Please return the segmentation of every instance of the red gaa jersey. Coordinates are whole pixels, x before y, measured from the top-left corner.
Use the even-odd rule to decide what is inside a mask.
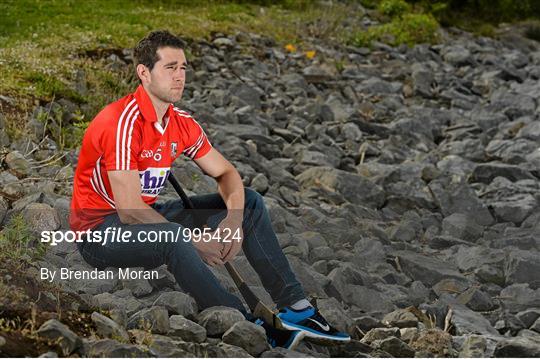
[[[208,153],[212,147],[200,125],[189,114],[170,105],[167,111],[163,127],[158,124],[154,106],[141,84],[135,92],[105,107],[88,126],[83,139],[74,179],[70,219],[71,230],[80,231],[93,228],[102,222],[104,216],[115,212],[115,203],[106,171],[125,170],[139,170],[141,186],[141,196],[144,202],[150,205],[155,202],[167,179],[172,162],[182,153],[192,159],[197,159]]]

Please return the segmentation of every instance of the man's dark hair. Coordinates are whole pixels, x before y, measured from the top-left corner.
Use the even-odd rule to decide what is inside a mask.
[[[135,65],[142,64],[152,70],[156,62],[160,60],[156,50],[165,47],[170,47],[179,49],[183,49],[185,46],[185,41],[165,30],[152,31],[144,38],[140,40],[134,50]]]

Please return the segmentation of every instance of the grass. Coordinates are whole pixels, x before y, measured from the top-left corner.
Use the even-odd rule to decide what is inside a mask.
[[[37,103],[44,104],[62,98],[72,101],[83,108],[78,126],[84,128],[81,123],[90,120],[106,104],[132,91],[135,85],[129,66],[115,71],[108,69],[106,60],[88,56],[89,52],[100,50],[110,51],[132,47],[151,30],[166,29],[187,39],[208,39],[212,33],[219,32],[229,34],[241,31],[262,34],[273,38],[283,45],[290,43],[302,45],[306,36],[345,42],[348,34],[341,22],[351,16],[351,6],[346,4],[321,5],[309,0],[294,1],[290,0],[276,1],[281,5],[268,5],[277,2],[264,0],[238,1],[138,0],[88,0],[84,1],[66,0],[0,0],[0,72],[2,76],[0,83],[0,95],[15,98],[19,110],[5,115],[6,119],[18,122],[18,124],[7,124],[18,136],[25,135],[19,125]],[[83,92],[77,91],[75,85],[81,72],[87,89]],[[68,133],[61,136],[70,138],[65,144],[70,147],[79,141]],[[70,126],[64,128],[75,131]]]
[[[33,260],[38,259],[46,252],[46,245],[40,242],[32,233],[21,214],[18,214],[11,218],[9,222],[0,232],[0,260],[5,263],[7,260],[22,261],[29,262]]]

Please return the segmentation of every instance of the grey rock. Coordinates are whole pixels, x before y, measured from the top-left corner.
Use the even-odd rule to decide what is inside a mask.
[[[213,307],[207,308],[198,314],[197,318],[197,322],[205,328],[208,336],[220,336],[230,328],[237,322],[245,320],[245,319],[241,312],[236,309],[222,306]]]
[[[500,333],[504,333],[506,335],[516,336],[521,330],[526,329],[523,323],[516,316],[512,314],[505,310],[499,317],[494,326]]]
[[[472,175],[472,179],[477,182],[480,182],[488,184],[496,177],[504,177],[512,181],[516,181],[524,179],[534,179],[534,176],[528,171],[516,165],[507,164],[492,162],[488,163],[483,163],[476,166],[473,171]]]
[[[116,340],[129,341],[129,336],[126,330],[122,326],[111,319],[97,312],[92,312],[91,318],[97,329],[97,333],[102,336],[112,338]]]
[[[321,298],[317,300],[317,307],[322,316],[337,329],[343,332],[347,332],[351,333],[353,329],[354,325],[353,321],[347,314],[342,305],[336,298],[331,297],[329,298]]]
[[[302,73],[305,79],[309,83],[323,83],[332,79],[331,73],[325,68],[315,65],[311,65],[313,66],[308,66],[303,69]]]
[[[152,305],[157,306],[162,306],[166,308],[170,314],[178,314],[183,316],[187,318],[195,318],[198,311],[198,307],[195,301],[192,297],[187,294],[180,292],[174,291],[161,293]]]
[[[181,315],[173,315],[169,317],[170,323],[170,329],[168,333],[169,336],[176,336],[181,338],[185,341],[201,343],[206,339],[206,329],[200,325],[194,322],[187,319]]]
[[[396,328],[374,328],[368,331],[364,337],[359,341],[366,344],[370,344],[375,341],[379,340],[383,340],[388,338],[395,337],[400,338],[400,333],[399,328],[395,327]]]
[[[455,303],[451,305],[453,311],[453,315],[451,319],[451,323],[455,329],[456,335],[475,334],[491,334],[495,335],[498,334],[497,330],[491,325],[489,321],[480,314],[462,305]]]
[[[160,357],[201,357],[205,358],[210,357],[252,357],[241,348],[221,342],[217,339],[213,341],[209,338],[207,343],[199,343],[185,342],[168,337],[154,334],[151,338],[150,348],[153,355]]]
[[[276,347],[272,349],[264,352],[259,356],[262,358],[310,358],[311,356],[307,354],[302,353],[292,350],[287,349],[280,347]]]
[[[189,343],[181,341],[176,338],[166,337],[166,336],[154,334],[149,339],[149,348],[152,355],[158,357],[192,357],[199,356],[203,357],[202,352],[204,352],[207,346],[204,346],[197,343]]]
[[[530,338],[522,337],[511,338],[502,340],[498,343],[495,350],[494,357],[528,357],[532,358],[540,356],[540,340],[535,340]]]
[[[511,222],[519,224],[526,218],[536,209],[538,208],[538,202],[536,198],[529,194],[515,194],[517,195],[510,196],[498,201],[492,201],[490,204],[494,211],[496,216],[502,221]]]
[[[384,327],[384,323],[383,325],[382,322],[375,318],[370,316],[361,316],[353,319],[356,326],[358,326],[363,332],[367,332],[372,329]]]
[[[459,354],[460,357],[475,358],[480,358],[485,357],[485,353],[487,345],[486,339],[484,337],[477,335],[467,335]]]
[[[169,331],[170,327],[169,319],[167,311],[164,307],[158,306],[154,306],[152,307],[143,309],[137,312],[130,316],[128,320],[127,327],[129,329],[139,328],[144,329],[149,329],[153,333],[161,334],[165,334]]]
[[[414,357],[415,351],[408,345],[404,342],[398,338],[394,337],[390,337],[385,339],[373,341],[370,345],[376,348],[380,349],[390,354],[395,357]]]
[[[526,154],[530,153],[537,148],[537,144],[533,141],[522,138],[518,139],[504,140],[493,139],[486,147],[485,152],[489,158],[499,160],[505,163],[518,164],[526,161]]]
[[[252,179],[251,184],[250,186],[256,191],[262,194],[266,193],[267,192],[269,187],[269,183],[267,178],[264,174],[260,173],[259,173]]]
[[[526,328],[530,328],[537,319],[540,318],[540,309],[528,309],[517,313],[516,316],[523,323]]]
[[[526,310],[532,308],[536,308],[540,307],[540,289],[532,290],[527,283],[521,283],[519,284],[515,284],[505,287],[500,293],[500,299],[503,303],[505,308],[509,310],[511,313],[515,313]]]
[[[94,295],[105,292],[113,291],[117,287],[118,281],[116,271],[113,271],[113,278],[111,279],[104,278],[71,280],[67,283],[72,289],[78,293],[82,293]],[[83,262],[78,251],[72,253],[66,257],[70,265],[70,269],[75,270],[87,271],[90,268]],[[109,270],[112,268],[108,268],[104,270]],[[115,307],[120,305],[118,303]]]
[[[412,74],[411,74],[413,89],[416,94],[428,98],[432,98],[434,94],[435,84],[435,80],[432,72],[420,64],[413,64],[412,69]]]
[[[456,278],[445,278],[436,283],[432,288],[436,295],[440,297],[445,293],[451,294],[464,292],[469,287],[470,283],[464,278],[460,279]]]
[[[91,342],[88,346],[87,356],[91,357],[107,357],[111,358],[122,357],[152,357],[148,351],[139,346],[128,344],[123,344],[111,339],[104,339]]]
[[[305,292],[307,296],[326,297],[325,288],[329,283],[330,281],[326,276],[322,275],[314,270],[311,266],[307,265],[306,263],[295,257],[288,255],[287,258],[297,279],[302,283]]]
[[[252,356],[241,348],[236,346],[224,343],[220,343],[215,346],[209,346],[207,350],[207,357],[215,357],[236,358],[248,358]]]
[[[30,170],[30,162],[18,151],[12,151],[7,154],[5,158],[5,162],[8,168],[14,172],[18,176],[25,176],[29,174]]]
[[[153,291],[153,287],[152,287],[147,279],[142,278],[140,279],[122,279],[121,281],[123,289],[128,289],[132,292],[133,296],[137,298],[145,296],[149,294]],[[142,270],[142,268],[130,268],[133,270]]]
[[[62,351],[63,355],[67,356],[69,355],[82,345],[82,340],[72,331],[65,325],[55,319],[51,319],[43,323],[39,328],[36,333],[39,337],[44,339],[53,341],[57,341]]]
[[[493,224],[494,220],[487,206],[480,201],[474,191],[469,185],[462,181],[451,183],[446,183],[448,178],[443,178],[432,181],[428,185],[436,200],[439,204],[443,215],[446,217],[454,213],[461,213],[469,215],[474,218],[479,225],[489,225]]]
[[[459,273],[456,267],[433,256],[427,256],[408,251],[397,251],[394,254],[399,260],[404,273],[414,280],[417,280],[429,286],[433,285],[439,281],[446,278],[465,279],[465,277]]]
[[[506,256],[506,251],[482,247],[482,246],[468,246],[459,246],[455,256],[455,260],[459,269],[462,271],[467,272],[486,264],[493,265],[502,269]]]
[[[491,298],[488,294],[478,289],[478,288],[473,287],[468,289],[464,292],[458,295],[456,299],[462,304],[464,304],[469,308],[475,311],[483,312],[484,311],[489,311],[495,308],[495,304]]]
[[[41,358],[57,358],[59,357],[57,353],[52,351],[48,351],[48,352],[42,354],[37,357]]]
[[[540,273],[540,253],[533,251],[529,251],[513,249],[508,251],[507,261],[505,266],[506,284],[524,283],[528,283],[531,288],[534,289],[540,288],[540,276],[537,274]]]
[[[236,84],[232,86],[229,90],[232,97],[238,98],[245,104],[250,106],[255,109],[261,109],[261,102],[260,95],[255,89],[244,83],[239,83],[241,84]]]
[[[368,94],[386,94],[397,93],[401,92],[402,84],[397,82],[389,82],[375,77],[371,77],[358,85],[355,88],[356,91]]]
[[[174,289],[177,284],[173,274],[166,269],[166,265],[163,265],[154,269],[158,271],[158,279],[150,279],[149,282],[154,289],[160,290],[165,288],[169,288]]]
[[[230,47],[234,46],[234,41],[228,38],[224,37],[220,37],[215,39],[211,42],[215,45],[219,47]]]
[[[114,308],[109,310],[109,314],[110,318],[124,328],[127,324],[127,313],[125,309],[121,308]]]
[[[307,170],[300,174],[296,178],[301,185],[303,189],[317,188],[323,191],[333,191],[338,193],[352,203],[378,208],[384,203],[384,192],[380,187],[374,184],[369,180],[361,176],[355,175],[348,172],[328,167],[315,167]]]
[[[234,345],[242,348],[252,355],[257,356],[270,348],[267,342],[266,333],[263,327],[246,320],[236,322],[236,323],[223,334],[222,338],[224,343]]]
[[[471,54],[469,50],[464,47],[460,45],[455,45],[444,49],[443,53],[443,57],[445,61],[455,66],[460,66],[468,64],[471,60]]]
[[[443,233],[450,235],[454,237],[462,239],[466,241],[474,242],[478,241],[481,237],[483,233],[483,227],[479,225],[468,215],[460,213],[454,213],[449,216],[443,219],[442,226]]]
[[[538,333],[540,333],[540,319],[537,319],[529,328],[529,329],[534,331]]]
[[[49,205],[44,203],[32,203],[25,207],[23,214],[25,221],[34,232],[41,234],[42,231],[54,231],[60,228],[60,220],[57,211]]]
[[[143,304],[138,300],[130,295],[123,297],[118,296],[110,293],[101,293],[94,296],[94,298],[99,308],[107,310],[114,309],[125,309],[129,317],[131,315],[143,307]]]
[[[403,309],[399,309],[385,315],[383,319],[382,318],[382,323],[388,326],[393,327],[405,328],[410,327],[416,327],[418,323],[418,318],[411,312]]]

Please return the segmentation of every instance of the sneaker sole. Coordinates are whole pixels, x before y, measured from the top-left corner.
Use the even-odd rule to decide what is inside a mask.
[[[328,335],[323,334],[319,332],[315,332],[308,328],[302,326],[298,326],[282,321],[282,324],[285,329],[292,330],[296,330],[300,331],[304,333],[306,338],[310,338],[333,342],[348,342],[352,339],[349,337],[340,337]]]
[[[295,337],[291,343],[286,347],[285,348],[289,350],[293,350],[297,347],[301,340],[305,337],[305,333],[302,331],[297,331],[299,332]]]

